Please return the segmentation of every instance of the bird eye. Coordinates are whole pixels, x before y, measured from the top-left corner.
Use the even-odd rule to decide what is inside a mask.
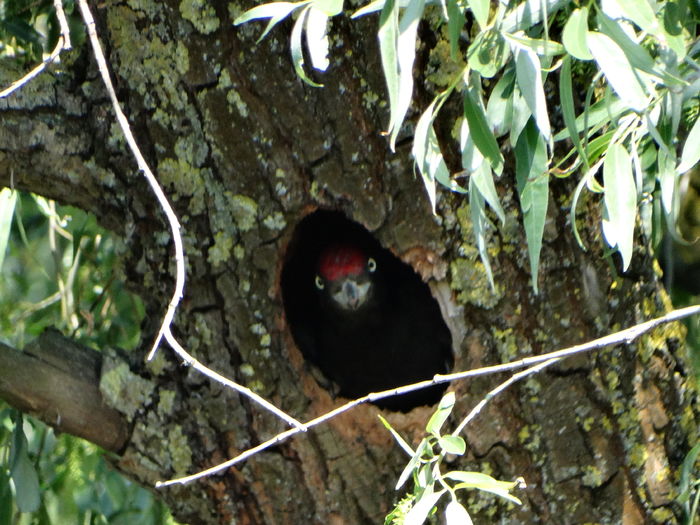
[[[316,275],[315,279],[315,283],[316,287],[320,290],[323,290],[325,285],[322,279],[319,275]]]
[[[374,272],[376,269],[377,265],[376,261],[373,258],[369,258],[367,263],[367,267],[370,273]]]

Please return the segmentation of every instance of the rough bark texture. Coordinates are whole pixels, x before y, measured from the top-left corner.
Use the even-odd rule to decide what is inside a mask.
[[[437,218],[432,216],[405,146],[392,156],[379,132],[386,123],[383,82],[375,42],[376,18],[332,22],[332,69],[322,77],[324,89],[310,89],[294,77],[287,50],[288,26],[284,24],[257,46],[253,43],[263,26],[232,27],[232,19],[250,5],[135,0],[93,5],[98,31],[106,46],[119,93],[144,152],[180,215],[187,255],[188,285],[175,321],[175,332],[191,353],[206,364],[256,391],[303,421],[338,405],[310,374],[285,325],[278,280],[286,246],[300,217],[319,207],[338,209],[367,227],[388,248],[419,270],[438,297],[453,335],[456,369],[475,368],[576,343],[653,316],[667,308],[647,254],[639,249],[632,270],[617,278],[601,255],[596,202],[588,202],[581,225],[590,249],[586,254],[575,245],[567,220],[568,182],[555,180],[542,257],[539,296],[533,295],[512,175],[506,174],[498,187],[508,212],[508,224],[492,237],[497,293],[491,293],[472,241],[468,205],[463,197],[441,192]],[[468,454],[453,467],[486,471],[501,479],[526,478],[522,507],[513,508],[475,491],[467,502],[476,523],[622,523],[675,523],[676,468],[697,438],[697,400],[689,386],[679,327],[663,327],[638,343],[572,359],[507,391],[467,428]],[[121,140],[89,52],[83,48],[64,57],[61,65],[0,104],[0,184],[30,190],[91,211],[124,240],[123,277],[146,301],[149,315],[141,351],[144,355],[172,291],[174,263],[164,218]],[[406,459],[377,419],[378,408],[363,405],[320,428],[263,453],[220,476],[160,491],[178,519],[189,523],[294,524],[307,523],[342,524],[379,523],[397,497],[392,488]],[[132,432],[116,466],[145,485],[209,467],[271,437],[285,426],[250,402],[180,365],[164,347],[153,364],[127,363],[110,353],[103,367],[102,395],[128,420]],[[457,414],[463,414],[504,377],[490,377],[453,384],[458,397]],[[410,440],[419,440],[431,408],[419,408],[407,414],[386,414],[393,426]],[[21,75],[2,63],[3,85]],[[424,64],[434,48],[432,43],[419,51]]]

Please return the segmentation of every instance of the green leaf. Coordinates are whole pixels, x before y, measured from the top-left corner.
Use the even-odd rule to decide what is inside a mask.
[[[529,122],[532,115],[527,103],[521,93],[517,85],[516,85],[513,90],[511,97],[512,101],[512,111],[511,126],[509,138],[511,144],[517,144],[518,141],[521,134]]]
[[[540,131],[545,138],[551,137],[551,131],[546,103],[546,99],[543,86],[541,65],[538,57],[534,52],[526,48],[519,48],[516,52],[516,75],[518,86],[527,105],[535,120]]]
[[[416,470],[421,462],[421,458],[423,454],[429,447],[427,440],[423,439],[416,449],[413,455],[402,472],[395,486],[395,490],[399,490]]]
[[[520,32],[514,34],[504,33],[504,35],[508,40],[517,45],[518,48],[524,49],[528,49],[538,55],[550,57],[559,55],[564,53],[565,51],[564,47],[559,43],[551,40],[531,38]]]
[[[460,54],[459,43],[461,32],[466,20],[457,0],[447,0],[448,28],[448,32],[450,44],[450,52],[452,60],[457,60]]]
[[[12,523],[13,505],[13,499],[10,481],[11,479],[5,468],[0,468],[0,523],[7,524]]]
[[[546,143],[543,137],[537,130],[531,120],[521,135],[515,147],[516,163],[516,178],[528,247],[528,252],[531,269],[533,291],[538,294],[537,276],[549,196],[548,189],[547,158]]]
[[[397,110],[399,95],[399,82],[400,78],[399,74],[397,42],[399,29],[399,8],[397,0],[387,0],[383,7],[380,15],[378,35],[380,46],[380,53],[384,75],[387,85],[390,109],[390,120],[388,132],[392,132],[397,116]]]
[[[380,420],[387,430],[389,430],[392,435],[401,447],[409,456],[414,456],[415,452],[410,446],[402,437],[390,424],[382,415],[378,415]]]
[[[465,90],[464,97],[464,114],[469,126],[469,134],[474,143],[481,153],[488,161],[492,169],[499,175],[503,168],[503,158],[496,140],[488,125],[486,116],[481,106],[475,99],[469,90]]]
[[[9,236],[13,218],[17,196],[18,193],[8,188],[3,188],[0,192],[0,271],[2,271],[2,267],[7,248]]]
[[[395,148],[395,142],[406,114],[410,105],[413,91],[413,65],[415,57],[417,29],[424,10],[425,0],[410,0],[399,23],[399,31],[396,45],[398,57],[398,94],[395,105],[390,108],[391,119],[389,128],[390,132],[390,145],[393,152]]]
[[[329,16],[325,12],[315,8],[316,2],[310,8],[307,16],[307,20],[305,24],[307,44],[311,63],[314,68],[321,71],[325,71],[329,64],[328,56],[329,46],[329,40],[327,34],[327,28]]]
[[[430,485],[417,499],[410,511],[406,514],[403,525],[422,525],[429,514],[435,506],[440,498],[447,490],[443,489],[435,493]]]
[[[576,119],[574,107],[571,71],[571,58],[567,55],[563,60],[561,69],[559,86],[560,90],[560,99],[563,119],[570,138],[582,162],[588,167],[587,158],[579,137],[576,125]]]
[[[41,45],[41,36],[34,27],[21,18],[17,17],[12,17],[1,21],[0,28],[5,31],[10,35],[21,41]]]
[[[435,436],[440,436],[440,429],[451,413],[455,403],[455,396],[454,392],[449,392],[444,395],[435,411],[429,420],[426,426],[426,432]]]
[[[637,192],[633,175],[630,155],[622,145],[615,143],[609,146],[603,165],[604,195],[605,209],[603,223],[603,233],[606,240],[612,248],[617,248],[622,257],[623,263],[623,271],[628,268],[632,256],[637,198]]]
[[[257,6],[245,12],[234,20],[234,25],[238,25],[255,19],[270,18],[270,20],[264,31],[256,42],[260,42],[272,29],[275,25],[283,20],[295,9],[306,5],[310,2],[308,1],[294,3],[286,2],[274,2]]]
[[[675,225],[679,207],[679,202],[678,179],[676,175],[675,163],[675,159],[662,149],[659,149],[657,155],[657,178],[659,183],[663,208],[670,225]]]
[[[474,182],[474,184],[480,194],[494,211],[503,225],[505,225],[505,213],[501,205],[500,200],[496,191],[491,170],[488,166],[484,165],[483,169],[475,171],[471,178]]]
[[[616,121],[621,114],[628,110],[627,105],[622,101],[614,97],[606,96],[600,101],[587,108],[586,112],[577,117],[575,123],[575,129],[577,133],[584,133],[589,136],[600,127],[611,122]],[[555,135],[554,140],[558,141],[567,139],[571,136],[568,127]]]
[[[469,179],[469,198],[470,214],[472,221],[473,232],[481,260],[483,264],[492,290],[495,290],[495,286],[487,248],[486,230],[490,226],[490,222],[486,216],[485,201],[474,181],[476,175],[472,175]]]
[[[510,491],[520,484],[520,481],[508,482],[497,480],[489,475],[478,472],[462,471],[451,471],[444,474],[444,477],[450,479],[460,482],[457,488],[465,488],[476,489],[492,493],[504,498],[516,504],[520,505],[521,501],[517,498],[511,495]]]
[[[485,78],[493,78],[506,62],[509,52],[508,47],[505,40],[500,32],[494,29],[490,29],[479,33],[469,47],[467,54],[469,67],[478,72]]]
[[[606,16],[603,12],[599,11],[597,18],[600,31],[612,39],[624,53],[632,67],[656,77],[668,85],[685,85],[684,81],[671,74],[666,69],[659,69],[651,56],[647,50],[639,44],[633,40],[618,22]]]
[[[467,511],[460,503],[453,499],[447,506],[445,510],[445,520],[447,525],[474,525]]]
[[[328,17],[332,17],[337,15],[341,13],[343,9],[343,0],[312,0],[313,9],[314,8],[322,12]]]
[[[602,6],[604,11],[607,6],[615,5],[625,18],[632,21],[645,31],[652,34],[658,34],[661,28],[659,24],[656,16],[647,0],[610,0],[607,4],[603,1]]]
[[[623,51],[610,37],[598,32],[588,32],[588,42],[589,48],[594,57],[614,91],[627,106],[636,111],[641,112],[645,110],[649,103],[644,87],[640,84],[638,73],[634,71]]]
[[[423,113],[419,119],[415,129],[412,150],[416,165],[420,171],[434,214],[436,202],[436,181],[455,192],[466,193],[465,189],[460,186],[451,178],[442,154],[439,145],[433,126],[433,121],[435,117],[434,107],[443,98],[439,94]]]
[[[583,7],[574,11],[570,16],[564,28],[562,38],[562,42],[568,53],[580,60],[591,60],[593,57],[590,52],[587,45],[588,19],[588,7]]]
[[[682,174],[694,167],[700,159],[700,118],[697,118],[683,146],[680,163],[677,169],[679,174]]]
[[[20,512],[34,512],[39,508],[40,500],[40,494],[38,478],[35,468],[28,456],[27,447],[27,440],[23,430],[23,420],[21,415],[16,418],[10,448],[10,475],[13,481],[15,488],[15,498],[17,506]]]
[[[700,454],[700,443],[696,443],[685,457],[680,469],[679,494],[677,499],[684,509],[688,517],[692,520],[692,517],[690,513],[691,509],[689,499],[694,487],[692,481],[695,468],[695,464]]]
[[[506,69],[497,82],[492,91],[487,104],[486,117],[490,128],[496,137],[501,137],[510,131],[513,114],[513,99],[514,79],[515,77],[513,69]]]
[[[468,5],[482,30],[488,26],[489,10],[490,5],[489,0],[466,0]]]
[[[434,164],[430,158],[431,153],[429,150],[429,134],[432,130],[433,114],[434,109],[437,99],[435,99],[423,113],[419,119],[414,132],[414,138],[412,148],[412,153],[424,183],[426,189],[433,213],[435,213],[436,199],[436,190],[435,177],[430,168]]]
[[[322,85],[314,82],[310,79],[309,79],[304,70],[304,60],[302,46],[302,37],[303,29],[306,23],[311,7],[312,6],[308,5],[303,8],[293,27],[290,40],[290,47],[293,65],[297,74],[304,82],[313,87],[321,87]]]
[[[438,442],[442,450],[446,453],[458,455],[463,455],[466,450],[466,444],[463,438],[459,436],[447,435],[438,438]]]

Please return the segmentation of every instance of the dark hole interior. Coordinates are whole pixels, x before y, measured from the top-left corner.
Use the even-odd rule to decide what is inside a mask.
[[[321,382],[327,389],[344,397],[353,398],[431,378],[434,374],[448,372],[452,366],[451,335],[442,318],[440,310],[428,287],[409,265],[403,262],[386,249],[362,226],[348,219],[340,212],[320,210],[307,216],[298,224],[287,251],[281,282],[286,317],[295,342],[307,361],[320,370],[328,381]],[[366,257],[361,268],[362,276],[370,281],[367,301],[355,309],[340,308],[330,295],[340,280],[333,272],[325,274],[328,279],[321,279],[320,259],[337,246],[348,247]],[[447,385],[437,385],[425,389],[378,401],[376,406],[406,412],[417,406],[436,404]]]

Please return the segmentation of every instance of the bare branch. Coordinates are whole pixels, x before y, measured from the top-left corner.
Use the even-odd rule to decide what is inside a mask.
[[[0,343],[0,397],[22,411],[34,415],[59,431],[78,436],[113,452],[119,452],[127,442],[129,432],[127,424],[119,412],[105,404],[99,389],[102,354],[77,344],[54,330],[47,330],[21,352]]]
[[[311,420],[304,425],[305,429],[313,428],[360,404],[414,391],[433,385],[469,377],[493,374],[530,366],[531,368],[514,375],[489,393],[471,412],[467,417],[467,422],[476,416],[486,403],[513,383],[552,364],[570,356],[618,344],[629,344],[642,335],[661,325],[688,317],[700,313],[700,305],[674,310],[659,317],[589,342],[564,349],[507,363],[452,374],[436,375],[433,379],[398,388],[370,394],[345,404],[323,415]],[[301,428],[293,428],[281,433],[225,462],[195,474],[162,482],[155,483],[157,488],[177,484],[184,484],[222,471],[244,460],[301,432]],[[455,431],[455,435],[461,431],[466,423]]]

